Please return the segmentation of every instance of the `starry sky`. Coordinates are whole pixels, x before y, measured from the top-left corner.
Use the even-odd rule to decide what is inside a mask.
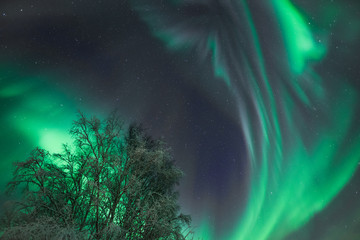
[[[61,143],[71,143],[68,131],[79,109],[88,115],[106,116],[115,109],[126,122],[138,121],[142,123],[154,137],[163,138],[171,147],[178,165],[186,174],[179,187],[181,208],[184,213],[192,215],[196,236],[205,240],[278,239],[293,240],[324,239],[358,239],[360,235],[360,173],[358,169],[360,158],[360,71],[358,67],[360,46],[360,2],[355,0],[258,0],[254,1],[238,0],[60,0],[1,0],[0,8],[0,188],[3,192],[13,169],[12,162],[24,160],[33,147],[39,146],[54,152],[61,151]],[[2,202],[7,198],[2,194],[0,198]]]

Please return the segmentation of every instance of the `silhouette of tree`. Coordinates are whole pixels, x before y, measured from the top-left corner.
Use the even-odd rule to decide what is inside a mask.
[[[78,119],[74,122],[70,133],[74,139],[74,145],[64,145],[63,154],[51,154],[45,150],[38,148],[34,149],[26,161],[17,163],[12,180],[8,185],[8,191],[12,192],[18,188],[22,189],[22,199],[14,204],[9,213],[4,215],[3,220],[5,228],[1,239],[142,239],[185,239],[189,233],[185,234],[182,230],[184,226],[190,225],[191,219],[188,215],[179,214],[179,207],[177,203],[178,195],[174,189],[182,176],[182,171],[175,166],[169,149],[163,141],[153,139],[147,135],[142,127],[134,124],[125,129],[115,113],[102,122],[96,117],[88,118],[81,113]]]

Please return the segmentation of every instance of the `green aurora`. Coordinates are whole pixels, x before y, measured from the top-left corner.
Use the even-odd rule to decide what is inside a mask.
[[[291,239],[291,234],[301,231],[313,217],[325,210],[351,179],[358,167],[360,156],[360,131],[355,119],[359,111],[359,98],[357,90],[349,84],[347,77],[340,75],[329,76],[319,72],[317,66],[327,60],[331,44],[328,40],[330,32],[313,23],[300,6],[295,5],[289,0],[252,1],[240,0],[216,0],[202,1],[193,9],[183,5],[181,0],[173,1],[167,5],[160,0],[130,0],[148,26],[153,35],[161,40],[171,51],[188,50],[193,47],[200,58],[211,60],[214,77],[222,80],[229,93],[227,97],[233,99],[237,106],[236,119],[246,141],[248,168],[247,202],[233,208],[238,213],[237,221],[226,229],[221,239],[240,240]],[[97,102],[99,98],[89,96],[69,84],[71,80],[64,81],[64,77],[50,71],[41,74],[2,60],[0,64],[0,100],[2,112],[0,119],[2,124],[0,153],[5,161],[1,161],[1,174],[0,187],[4,187],[11,174],[12,166],[8,163],[22,160],[34,147],[39,146],[53,152],[61,151],[63,143],[71,143],[68,132],[79,108],[88,115],[104,116],[110,110]],[[196,230],[197,236],[205,240],[219,239],[210,217],[211,210],[202,209],[203,220]],[[351,28],[342,32],[345,38],[352,42],[359,37],[360,21]],[[264,21],[255,10],[261,5],[262,13],[267,12],[268,25],[263,26]],[[270,28],[277,37],[276,41],[264,36],[265,28]],[[329,231],[323,239],[340,239],[344,237]],[[144,112],[146,99],[132,104]],[[327,8],[323,18],[329,17],[336,10]],[[196,11],[205,5],[209,5],[202,11]],[[141,96],[145,91],[133,95]],[[221,1],[223,8],[217,8]],[[213,12],[222,11],[217,15]],[[205,208],[210,204],[204,203]]]
[[[248,240],[283,239],[306,224],[315,214],[323,210],[350,180],[356,170],[360,156],[360,140],[358,127],[354,128],[355,124],[354,117],[357,110],[358,94],[344,79],[323,79],[314,69],[313,64],[325,60],[327,48],[325,39],[315,35],[315,31],[296,7],[288,0],[273,0],[266,4],[261,2],[268,10],[279,28],[279,34],[283,43],[283,59],[281,50],[270,59],[264,55],[264,49],[269,48],[258,32],[259,20],[254,19],[252,10],[256,4],[250,1],[241,0],[237,1],[226,1],[222,4],[217,1],[202,2],[192,8],[178,0],[165,6],[158,2],[135,1],[135,7],[150,27],[154,35],[158,37],[172,50],[186,49],[192,44],[195,49],[210,52],[214,70],[214,75],[223,79],[238,104],[240,124],[247,143],[250,177],[248,200],[245,207],[239,211],[238,223],[221,239]],[[208,240],[213,239],[212,228],[205,217],[200,229],[197,236]],[[273,61],[281,64],[281,70],[275,69],[268,61]],[[184,17],[177,13],[180,9],[189,16]],[[232,17],[226,18],[227,12]]]
[[[1,120],[3,127],[1,133],[1,146],[8,146],[0,149],[0,154],[8,161],[1,161],[2,176],[0,184],[2,189],[5,187],[6,182],[10,177],[13,169],[9,162],[16,162],[28,155],[31,150],[37,146],[48,150],[53,153],[62,152],[62,144],[73,143],[69,133],[72,122],[76,117],[77,110],[87,111],[88,107],[72,98],[73,94],[67,89],[62,90],[54,83],[62,78],[51,73],[43,74],[36,74],[26,70],[20,71],[15,67],[3,63],[0,68],[1,77],[0,80],[0,98],[2,105],[2,115]],[[12,151],[15,147],[16,151]]]

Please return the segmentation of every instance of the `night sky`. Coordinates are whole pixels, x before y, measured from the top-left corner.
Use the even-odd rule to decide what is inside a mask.
[[[126,123],[134,121],[141,122],[152,136],[164,139],[171,147],[178,166],[184,171],[185,175],[179,187],[181,211],[192,216],[196,234],[205,240],[259,240],[274,239],[299,240],[318,239],[323,240],[360,239],[360,102],[360,1],[354,0],[150,0],[0,0],[0,188],[3,192],[13,169],[12,162],[24,160],[35,146],[40,146],[52,152],[60,152],[62,143],[72,143],[68,131],[79,109],[89,116],[94,115],[104,118],[115,109]],[[0,201],[7,199],[3,193]]]

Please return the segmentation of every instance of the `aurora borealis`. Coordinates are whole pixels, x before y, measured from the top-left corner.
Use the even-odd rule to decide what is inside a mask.
[[[185,177],[180,186],[180,198],[183,211],[192,215],[197,236],[206,240],[325,239],[358,239],[360,235],[360,126],[359,86],[360,6],[357,1],[235,0],[157,0],[99,1],[85,2],[80,0],[47,2],[43,0],[15,0],[0,2],[1,19],[0,91],[1,117],[1,189],[10,178],[11,163],[25,157],[32,148],[38,145],[52,151],[59,151],[62,143],[71,141],[67,133],[78,108],[88,114],[104,116],[115,108],[127,122],[135,120],[142,122],[151,134],[164,138],[172,148],[178,164],[185,172]]]

